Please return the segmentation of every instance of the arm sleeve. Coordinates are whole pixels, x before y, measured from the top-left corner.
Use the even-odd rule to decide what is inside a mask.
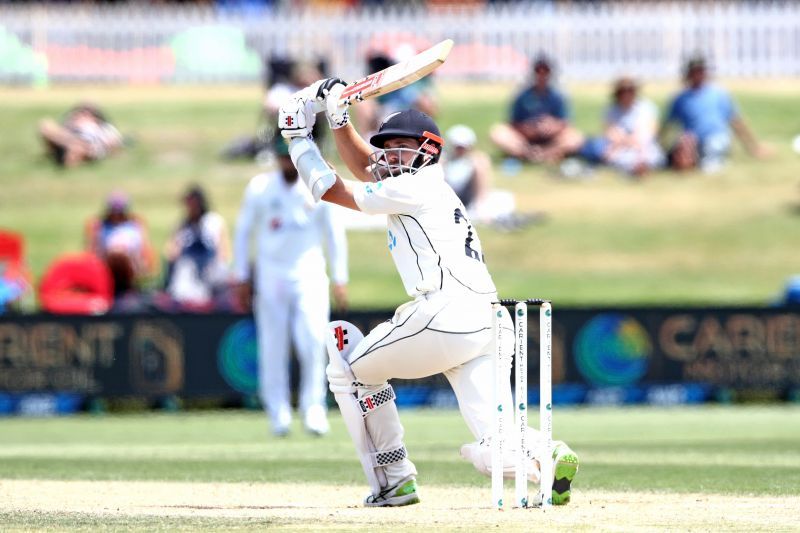
[[[234,236],[233,249],[233,276],[235,281],[245,281],[249,279],[250,275],[249,248],[250,236],[256,213],[255,200],[251,182],[245,191],[243,202],[238,215]]]
[[[326,249],[329,265],[329,269],[331,281],[335,284],[346,284],[348,281],[348,250],[347,239],[345,229],[333,207],[328,204],[322,204],[322,229],[324,233]]]
[[[359,183],[354,184],[353,197],[360,210],[368,214],[412,214],[423,204],[422,189],[414,178],[406,174],[388,178],[379,182]]]

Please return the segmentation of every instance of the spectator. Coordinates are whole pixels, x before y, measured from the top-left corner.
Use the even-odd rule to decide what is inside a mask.
[[[26,311],[30,311],[33,307],[33,294],[32,277],[25,263],[24,250],[24,240],[21,234],[0,228],[0,315],[10,312],[16,313]]]
[[[475,132],[466,125],[457,125],[450,128],[445,135],[445,151],[443,162],[445,181],[449,184],[466,208],[472,220],[479,223],[490,224],[501,230],[519,229],[531,223],[540,217],[538,214],[522,214],[515,212],[515,201],[512,192],[492,188],[493,177],[490,158],[486,153],[476,147],[477,138]]]
[[[221,215],[210,210],[205,192],[197,185],[191,187],[182,198],[186,212],[183,222],[168,241],[165,254],[168,262],[168,272],[165,282],[167,293],[177,305],[179,309],[198,311],[208,311],[217,307],[225,293],[228,279],[228,266],[230,259],[230,243],[225,222]]]
[[[492,140],[506,156],[537,163],[558,163],[565,157],[578,151],[583,143],[583,135],[570,124],[570,115],[567,100],[551,83],[552,63],[547,57],[539,56],[534,62],[533,69],[534,77],[533,84],[519,93],[512,104],[509,123],[497,124],[492,127],[490,134]]]
[[[301,368],[301,382],[298,396],[306,430],[315,435],[323,435],[329,431],[325,402],[327,390],[325,367],[327,360],[324,344],[325,327],[329,320],[329,280],[322,248],[325,243],[330,266],[334,304],[343,311],[347,304],[347,243],[344,228],[334,218],[330,203],[315,203],[290,158],[287,144],[278,133],[274,140],[279,166],[279,170],[254,177],[246,189],[236,228],[234,273],[242,306],[255,311],[259,344],[259,388],[262,402],[270,417],[274,434],[281,436],[288,434],[291,418],[289,366],[290,347],[293,343]],[[255,237],[256,251],[254,272],[250,273],[249,254],[251,237]],[[256,299],[252,302],[252,281],[256,284]]]
[[[775,304],[781,306],[790,306],[795,307],[800,306],[800,275],[793,275],[787,280],[782,294]]]
[[[112,275],[104,261],[91,252],[63,254],[50,264],[41,278],[38,295],[42,310],[46,312],[60,314],[100,314],[108,312],[114,303]]]
[[[109,268],[113,278],[115,299],[132,292],[155,273],[155,260],[146,225],[142,219],[131,212],[129,198],[123,193],[118,191],[109,195],[103,212],[99,217],[91,219],[86,225],[86,249],[103,260]]]
[[[360,103],[354,118],[360,131],[369,132],[377,131],[380,118],[401,110],[414,108],[435,118],[438,111],[438,105],[433,84],[433,76],[429,75],[409,85],[394,91]],[[367,74],[378,72],[394,64],[409,58],[417,53],[413,45],[405,43],[398,46],[391,55],[381,52],[372,52],[367,59]]]
[[[444,161],[445,179],[468,210],[474,205],[479,204],[487,198],[491,184],[491,162],[487,154],[475,147],[477,139],[474,130],[464,125],[457,125],[450,128],[445,135],[445,156]]]
[[[281,56],[274,56],[269,59],[265,68],[267,73],[264,81],[266,90],[258,120],[259,124],[255,136],[250,135],[238,138],[229,143],[223,150],[221,156],[226,159],[255,158],[264,161],[271,161],[272,154],[274,127],[277,120],[277,112],[281,104],[295,92],[319,79],[326,68],[325,62],[321,60],[315,63],[301,62]],[[314,127],[313,131],[315,139],[323,139],[326,131],[319,122]]]
[[[682,133],[670,151],[669,158],[671,166],[678,170],[685,170],[698,167],[705,172],[714,172],[720,169],[729,152],[731,143],[731,128],[752,156],[761,158],[769,155],[769,150],[756,139],[742,118],[731,97],[725,90],[708,82],[706,59],[696,56],[687,62],[685,70],[685,81],[687,86],[672,102],[660,130],[662,135],[670,123],[677,123],[682,129]]]
[[[45,144],[48,154],[58,165],[66,167],[74,167],[84,162],[100,160],[117,151],[123,146],[123,138],[117,128],[111,124],[102,111],[97,107],[91,104],[81,104],[68,111],[60,123],[50,119],[43,119],[39,125],[39,132]]]
[[[288,64],[288,75],[284,75],[276,76],[271,82],[267,89],[263,105],[265,114],[270,117],[276,118],[280,106],[295,92],[320,79],[324,66],[323,62],[314,63],[310,62],[304,62],[292,60]],[[269,123],[272,125],[277,121],[273,120]]]
[[[632,78],[622,77],[615,82],[612,97],[612,103],[606,111],[604,133],[602,137],[588,140],[581,152],[589,160],[608,164],[627,174],[640,177],[649,171],[664,165],[664,155],[656,137],[658,125],[658,109],[652,101],[638,96],[638,85]]]

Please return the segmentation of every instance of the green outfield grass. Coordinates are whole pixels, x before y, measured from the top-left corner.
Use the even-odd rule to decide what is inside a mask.
[[[241,411],[194,414],[161,414],[75,417],[47,419],[8,419],[0,421],[0,479],[143,480],[262,482],[296,481],[341,484],[363,484],[363,475],[342,422],[335,418],[331,437],[322,440],[304,434],[298,424],[290,439],[271,438],[262,413]],[[766,407],[703,407],[689,408],[563,409],[556,412],[555,437],[567,441],[580,455],[582,463],[578,486],[583,489],[788,495],[800,494],[800,410],[794,406]],[[402,412],[408,448],[419,469],[421,485],[482,487],[488,482],[457,455],[459,447],[471,438],[457,411],[414,410]]]
[[[488,263],[502,294],[509,296],[540,295],[564,304],[639,304],[682,303],[699,304],[768,303],[778,292],[786,277],[798,270],[798,174],[800,158],[788,147],[793,136],[800,133],[799,84],[795,81],[732,84],[736,100],[758,135],[775,148],[775,156],[766,161],[751,160],[737,147],[729,166],[717,176],[657,174],[643,183],[634,183],[607,171],[598,172],[591,181],[578,183],[556,179],[551,169],[527,168],[517,176],[504,176],[496,163],[496,186],[515,191],[520,209],[546,212],[547,222],[510,235],[482,227],[480,231]],[[22,231],[27,238],[29,263],[37,276],[58,253],[80,249],[84,222],[100,210],[104,197],[114,188],[123,188],[132,195],[135,209],[149,221],[155,245],[160,248],[180,217],[177,198],[189,182],[200,182],[209,189],[214,207],[233,225],[243,189],[249,177],[261,170],[254,164],[221,162],[217,156],[226,141],[254,130],[260,94],[257,87],[151,88],[57,88],[42,90],[0,89],[0,226]],[[104,106],[123,131],[137,141],[130,150],[116,158],[73,171],[58,171],[42,158],[34,127],[40,118],[60,115],[71,103],[88,98]],[[352,304],[357,307],[391,307],[406,298],[380,232],[351,233]],[[462,121],[477,129],[482,147],[488,148],[487,126],[503,117],[514,88],[506,85],[443,85],[440,90],[442,128]],[[571,87],[577,125],[589,133],[598,132],[606,87]],[[662,104],[676,87],[646,87],[644,92]]]
[[[14,480],[48,480],[133,482],[138,480],[191,483],[208,490],[202,483],[231,483],[256,484],[252,490],[262,490],[263,484],[291,484],[294,492],[308,490],[308,501],[315,501],[312,487],[321,486],[363,491],[366,483],[341,420],[334,416],[332,435],[323,439],[306,436],[298,425],[287,439],[270,437],[262,413],[241,411],[194,414],[164,414],[97,416],[43,419],[8,419],[0,421],[0,492]],[[581,457],[581,468],[574,484],[574,501],[555,516],[583,529],[594,524],[579,522],[588,504],[634,501],[653,493],[666,500],[687,505],[723,494],[729,503],[752,496],[780,506],[800,494],[800,410],[797,406],[556,409],[555,436],[568,441]],[[468,493],[479,509],[489,495],[489,482],[458,456],[458,448],[471,438],[457,411],[402,411],[409,453],[417,465],[424,503],[460,508],[457,501],[426,502],[425,493],[440,495]],[[31,512],[22,495],[11,493],[0,504],[0,520],[11,527],[90,527],[106,526],[174,529],[256,527],[252,515],[237,521],[196,516],[181,521],[170,515],[151,517],[151,510],[122,509],[77,513],[66,503],[56,511],[47,506],[45,493],[34,497],[38,512]],[[281,509],[280,495],[254,511]],[[314,527],[313,523],[276,520],[273,525]],[[671,524],[671,509],[663,509],[664,524]],[[789,507],[775,514],[788,520]],[[320,529],[339,524],[339,516]],[[632,506],[626,510],[634,518],[637,510]],[[138,485],[126,484],[133,495]],[[735,517],[738,509],[731,508],[728,515]],[[359,505],[354,500],[344,507]],[[488,509],[481,516],[492,516]]]

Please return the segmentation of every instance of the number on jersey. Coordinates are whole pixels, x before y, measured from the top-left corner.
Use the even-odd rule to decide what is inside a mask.
[[[456,208],[454,212],[454,220],[456,224],[460,224],[463,219],[467,230],[467,236],[465,240],[465,253],[467,256],[479,261],[485,262],[483,253],[471,247],[474,240],[474,235],[473,228],[471,224],[460,208]]]

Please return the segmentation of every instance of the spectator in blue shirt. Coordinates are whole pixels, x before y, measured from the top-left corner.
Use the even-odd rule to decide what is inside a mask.
[[[685,72],[686,87],[672,102],[662,125],[662,133],[671,122],[682,127],[682,133],[671,150],[669,157],[671,165],[678,170],[685,170],[698,167],[705,172],[714,172],[720,169],[730,149],[731,143],[731,128],[750,154],[755,157],[764,157],[768,155],[768,150],[760,144],[743,120],[730,95],[723,89],[708,82],[706,61],[702,58],[698,57],[688,60]]]
[[[583,135],[570,124],[569,106],[564,96],[551,85],[552,64],[548,58],[540,55],[533,63],[534,78],[533,84],[521,92],[515,99],[512,105],[509,122],[493,126],[490,133],[492,141],[508,156],[531,162],[557,163],[565,157],[578,151],[583,142]]]

